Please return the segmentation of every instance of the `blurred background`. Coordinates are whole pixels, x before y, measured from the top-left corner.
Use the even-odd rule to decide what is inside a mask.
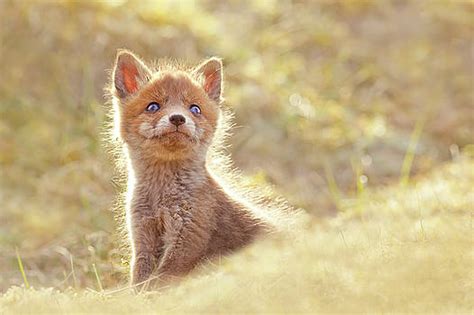
[[[465,152],[473,152],[473,38],[474,24],[472,2],[443,0],[381,1],[26,1],[0,0],[0,266],[0,293],[10,286],[24,283],[18,268],[16,249],[27,270],[30,285],[63,287],[94,287],[97,271],[105,288],[124,282],[128,268],[124,254],[117,245],[118,233],[112,210],[116,196],[123,188],[101,138],[108,108],[102,92],[118,48],[129,48],[149,62],[164,56],[196,62],[213,55],[222,56],[225,66],[225,103],[237,114],[229,149],[237,167],[254,183],[272,186],[293,205],[304,209],[316,218],[332,216],[344,211],[364,190],[390,185],[405,185],[413,176],[421,176]],[[75,267],[74,279],[68,272]]]

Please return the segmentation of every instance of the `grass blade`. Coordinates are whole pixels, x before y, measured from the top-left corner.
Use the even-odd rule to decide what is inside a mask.
[[[95,275],[98,285],[100,292],[103,292],[103,288],[101,282],[97,269],[95,263],[92,264],[92,265]]]
[[[19,254],[18,248],[15,248],[16,252],[17,259],[19,268],[23,278],[24,283],[27,289],[31,288],[30,287],[29,283],[27,279],[26,275],[21,258]]]
[[[415,154],[416,148],[418,144],[422,131],[424,127],[425,121],[424,119],[419,119],[416,124],[414,129],[411,135],[409,144],[404,159],[401,170],[400,182],[401,186],[405,187],[408,183]]]
[[[77,289],[78,288],[76,275],[75,274],[73,259],[72,255],[70,253],[70,260],[71,270],[73,278],[74,286]]]
[[[342,195],[340,190],[335,179],[331,166],[326,162],[324,165],[325,174],[328,187],[330,194],[332,199],[339,211],[343,211],[344,210],[342,206]]]

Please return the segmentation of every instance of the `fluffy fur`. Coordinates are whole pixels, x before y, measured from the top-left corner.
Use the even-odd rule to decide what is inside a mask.
[[[235,184],[238,176],[228,171],[229,160],[223,155],[215,154],[225,133],[226,118],[221,107],[223,86],[222,62],[217,58],[211,58],[194,68],[181,67],[176,64],[161,62],[157,69],[151,70],[137,56],[127,51],[119,51],[114,68],[110,90],[114,111],[114,124],[115,136],[119,139],[127,165],[126,223],[131,247],[131,278],[133,284],[145,283],[153,275],[163,279],[188,273],[201,261],[220,255],[232,252],[250,243],[259,236],[275,229],[279,217],[270,211],[266,211],[264,205],[280,209],[287,208],[280,202],[260,202],[265,194],[244,192],[245,199],[239,197]],[[216,164],[229,175],[227,181],[216,175]],[[147,111],[147,106],[155,101],[161,107],[155,112]],[[185,123],[177,125],[170,120],[173,115],[179,115]],[[190,113],[190,105],[199,105],[201,114]]]

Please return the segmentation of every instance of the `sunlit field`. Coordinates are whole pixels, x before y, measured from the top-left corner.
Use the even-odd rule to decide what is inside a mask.
[[[474,42],[474,7],[471,1],[392,1],[114,1],[0,1],[0,313],[362,313],[472,313],[474,305],[474,246],[473,241],[474,169],[474,68],[472,50]],[[129,48],[149,62],[164,56],[196,63],[209,56],[223,57],[226,107],[236,114],[227,150],[248,186],[270,188],[303,214],[289,231],[258,242],[236,254],[203,264],[191,275],[154,291],[135,293],[128,283],[129,254],[121,232],[123,208],[118,197],[125,189],[123,174],[116,167],[106,137],[110,105],[103,95],[118,48]]]

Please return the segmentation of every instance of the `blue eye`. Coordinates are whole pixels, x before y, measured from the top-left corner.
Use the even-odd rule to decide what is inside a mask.
[[[147,112],[155,112],[159,110],[160,109],[160,105],[158,103],[154,102],[153,102],[149,104],[146,109]]]
[[[195,104],[194,104],[192,105],[191,105],[189,109],[191,112],[192,113],[195,115],[199,115],[201,114],[201,110],[199,106]]]

